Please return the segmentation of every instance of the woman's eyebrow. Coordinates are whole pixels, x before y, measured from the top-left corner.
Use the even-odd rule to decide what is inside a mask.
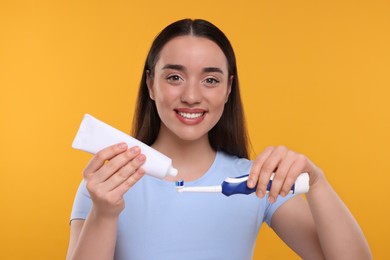
[[[221,69],[217,67],[207,67],[202,70],[205,72],[217,72],[223,74],[224,74],[222,69]]]
[[[167,64],[163,66],[162,70],[169,69],[171,69],[181,71],[186,71],[186,70],[185,66],[177,64]],[[209,73],[210,72],[215,72],[219,73],[224,74],[222,69],[221,69],[217,67],[205,67],[204,69],[203,67],[203,72]]]
[[[177,70],[182,71],[186,70],[184,66],[183,65],[173,64],[167,64],[163,66],[162,70],[169,69]]]

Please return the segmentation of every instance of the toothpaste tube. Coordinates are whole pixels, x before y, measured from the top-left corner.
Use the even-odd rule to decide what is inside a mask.
[[[94,154],[107,147],[122,142],[127,143],[128,147],[139,146],[141,150],[141,153],[145,154],[146,160],[142,167],[145,169],[145,174],[161,179],[163,179],[168,176],[176,177],[178,170],[172,167],[172,160],[168,157],[149,146],[134,138],[95,118],[89,114],[85,114],[77,133],[72,144],[73,148],[85,151]]]

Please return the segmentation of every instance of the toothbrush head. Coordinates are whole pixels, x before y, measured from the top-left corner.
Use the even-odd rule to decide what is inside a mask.
[[[180,181],[176,181],[175,184],[177,191],[178,192],[182,192],[182,190],[184,187],[184,181],[182,180],[178,180]]]

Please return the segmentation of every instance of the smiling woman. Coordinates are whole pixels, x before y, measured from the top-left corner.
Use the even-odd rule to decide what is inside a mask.
[[[255,242],[262,223],[266,223],[301,257],[311,259],[371,259],[371,253],[365,238],[353,216],[334,191],[321,170],[305,156],[281,146],[267,148],[252,161],[248,159],[247,139],[239,88],[235,56],[229,41],[220,30],[208,21],[185,19],[169,25],[157,37],[153,43],[145,64],[141,81],[134,124],[135,137],[171,158],[179,174],[161,180],[145,176],[143,166],[147,158],[139,147],[129,147],[119,144],[104,148],[94,156],[84,170],[84,179],[80,186],[73,206],[68,259],[236,259],[252,259]],[[233,178],[248,174],[246,186],[257,191],[252,195],[229,198],[214,194],[194,195],[176,192],[174,181],[183,180],[190,185],[211,185],[220,183],[227,178]],[[307,201],[289,191],[302,172],[306,172],[310,180]],[[267,193],[267,184],[273,175],[272,186]]]
[[[154,75],[147,78],[147,83],[150,96],[156,106],[161,122],[159,136],[165,136],[172,135],[184,140],[190,140],[203,139],[208,143],[208,133],[218,122],[224,110],[224,106],[229,96],[231,88],[231,79],[229,82],[228,68],[227,61],[224,54],[217,44],[207,39],[190,35],[186,36],[177,37],[169,41],[162,49],[154,69]],[[157,138],[156,143],[160,140]]]

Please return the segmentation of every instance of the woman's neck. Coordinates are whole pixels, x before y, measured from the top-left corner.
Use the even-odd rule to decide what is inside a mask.
[[[200,139],[191,141],[182,140],[176,136],[166,135],[162,135],[160,134],[155,142],[152,146],[155,149],[161,152],[172,159],[174,168],[178,169],[178,175],[174,178],[168,179],[166,180],[172,181],[176,180],[193,181],[203,176],[215,160],[216,152],[211,146],[206,135]]]

